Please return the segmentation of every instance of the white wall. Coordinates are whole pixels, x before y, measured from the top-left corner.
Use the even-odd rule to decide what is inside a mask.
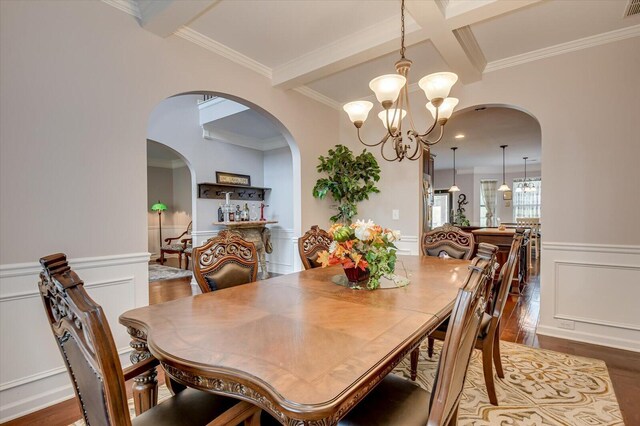
[[[140,28],[134,18],[100,1],[61,1],[50,2],[0,1],[0,236],[0,336],[10,336],[18,321],[22,337],[0,343],[0,422],[73,394],[59,352],[51,345],[52,337],[43,321],[44,313],[36,295],[38,257],[62,250],[77,265],[84,263],[92,266],[78,272],[88,283],[103,284],[88,291],[108,311],[112,330],[120,337],[124,330],[117,322],[117,315],[127,308],[148,303],[146,143],[150,114],[162,100],[179,93],[207,90],[245,99],[255,108],[269,112],[296,143],[299,160],[294,159],[294,171],[313,170],[318,156],[338,139],[337,112],[296,92],[273,88],[267,78],[177,37],[161,38]],[[315,176],[305,173],[291,194],[306,209],[293,220],[296,233],[328,216],[328,207],[310,195]],[[211,221],[214,211],[205,209],[197,217],[205,223]],[[126,338],[116,338],[118,348],[126,347]]]
[[[640,86],[637,80],[640,70],[640,38],[629,39],[548,58],[485,74],[480,82],[455,88],[452,94],[460,99],[459,109],[482,104],[501,104],[521,107],[539,120],[542,133],[542,175],[544,179],[542,198],[542,215],[544,219],[544,240],[542,244],[541,314],[538,332],[640,351],[640,316],[635,313],[620,319],[619,309],[627,309],[627,300],[640,300],[640,286],[627,283],[640,283],[640,227],[635,225],[640,207],[640,194],[635,187],[640,178],[637,160],[640,156]],[[401,209],[402,226],[407,234],[418,233],[419,172],[417,163],[404,162],[385,166],[380,196],[366,206],[364,213],[383,220],[383,224],[391,224],[388,210],[392,204]],[[596,300],[603,301],[591,321],[576,320],[573,330],[563,329],[564,321],[558,313],[573,312],[572,318],[581,318],[571,309],[589,307]],[[341,142],[358,147],[354,127],[344,113],[341,117]],[[555,273],[566,259],[587,264],[598,262],[601,274],[581,274],[581,265],[561,266],[571,273]],[[379,139],[382,129],[372,112],[362,131],[365,140]],[[424,93],[412,93],[412,105],[423,105]],[[624,209],[620,207],[620,197],[625,197]],[[416,120],[418,126],[425,127],[426,123]],[[573,291],[571,298],[565,297],[567,291]]]

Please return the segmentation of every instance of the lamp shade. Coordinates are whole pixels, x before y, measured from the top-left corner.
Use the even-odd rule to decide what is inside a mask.
[[[510,189],[508,185],[504,183],[498,188],[498,191],[504,192],[505,191],[510,191]]]
[[[452,87],[458,81],[458,77],[455,73],[447,72],[441,72],[428,75],[419,80],[419,87],[425,92],[426,96],[429,100],[438,99],[443,99],[448,97]]]
[[[364,122],[367,118],[369,113],[373,106],[373,103],[366,101],[355,101],[347,103],[343,107],[344,111],[348,114],[350,119],[353,123],[360,122]]]
[[[389,109],[379,112],[378,116],[382,122],[384,127],[387,128],[387,113],[388,115],[388,120],[392,128],[387,130],[397,129],[399,124],[400,120],[404,119],[407,113],[404,109],[400,110],[399,114],[397,109]]]
[[[445,98],[442,104],[439,108],[438,115],[438,119],[449,119],[451,116],[455,107],[456,107],[459,101],[457,98]],[[436,113],[436,108],[430,101],[426,106],[431,113],[435,119]]]
[[[396,101],[399,95],[400,91],[406,83],[406,78],[399,74],[387,74],[374,78],[369,84],[370,89],[375,93],[377,100],[381,103],[388,102],[392,103]]]
[[[455,185],[452,185],[448,191],[451,192],[459,192],[460,190],[458,186],[454,184]]]
[[[154,211],[163,211],[167,210],[167,206],[159,201],[151,207],[151,210]]]

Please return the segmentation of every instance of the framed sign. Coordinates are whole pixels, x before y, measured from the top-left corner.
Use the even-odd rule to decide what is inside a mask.
[[[512,200],[512,191],[504,191],[503,194],[503,200],[506,201]]]
[[[249,175],[245,175],[223,172],[216,171],[216,182],[219,184],[228,184],[250,186],[251,184],[250,177]]]

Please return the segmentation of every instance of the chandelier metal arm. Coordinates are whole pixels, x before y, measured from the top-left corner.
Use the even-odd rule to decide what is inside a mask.
[[[440,133],[438,138],[434,141],[430,141],[425,137],[421,137],[421,142],[425,144],[427,146],[431,146],[436,144],[440,142],[442,139],[444,135],[444,126],[443,123],[440,127]]]
[[[439,117],[439,107],[436,107],[436,111],[433,124],[422,134],[419,134],[420,137],[423,138],[427,136],[432,133],[438,123]]]
[[[361,137],[360,132],[360,128],[357,128],[357,136],[360,142],[364,145],[370,147],[374,147],[385,143],[388,139],[390,137],[389,134],[387,134],[378,142],[374,144],[369,144],[365,142],[364,141]]]

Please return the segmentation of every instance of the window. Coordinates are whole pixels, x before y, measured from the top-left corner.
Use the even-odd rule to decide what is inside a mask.
[[[495,216],[497,209],[496,191],[497,185],[497,180],[480,180],[480,226],[486,227],[495,225]]]
[[[523,183],[523,179],[515,179],[513,182],[513,215],[514,221],[518,218],[539,218],[541,210],[540,208],[541,192],[541,178],[531,178],[527,180],[530,188],[531,186],[535,190],[526,192],[519,188],[519,185]]]
[[[436,190],[434,196],[434,202],[432,210],[432,220],[431,227],[434,228],[442,226],[446,223],[450,222],[450,217],[452,206],[452,194],[445,190]]]

